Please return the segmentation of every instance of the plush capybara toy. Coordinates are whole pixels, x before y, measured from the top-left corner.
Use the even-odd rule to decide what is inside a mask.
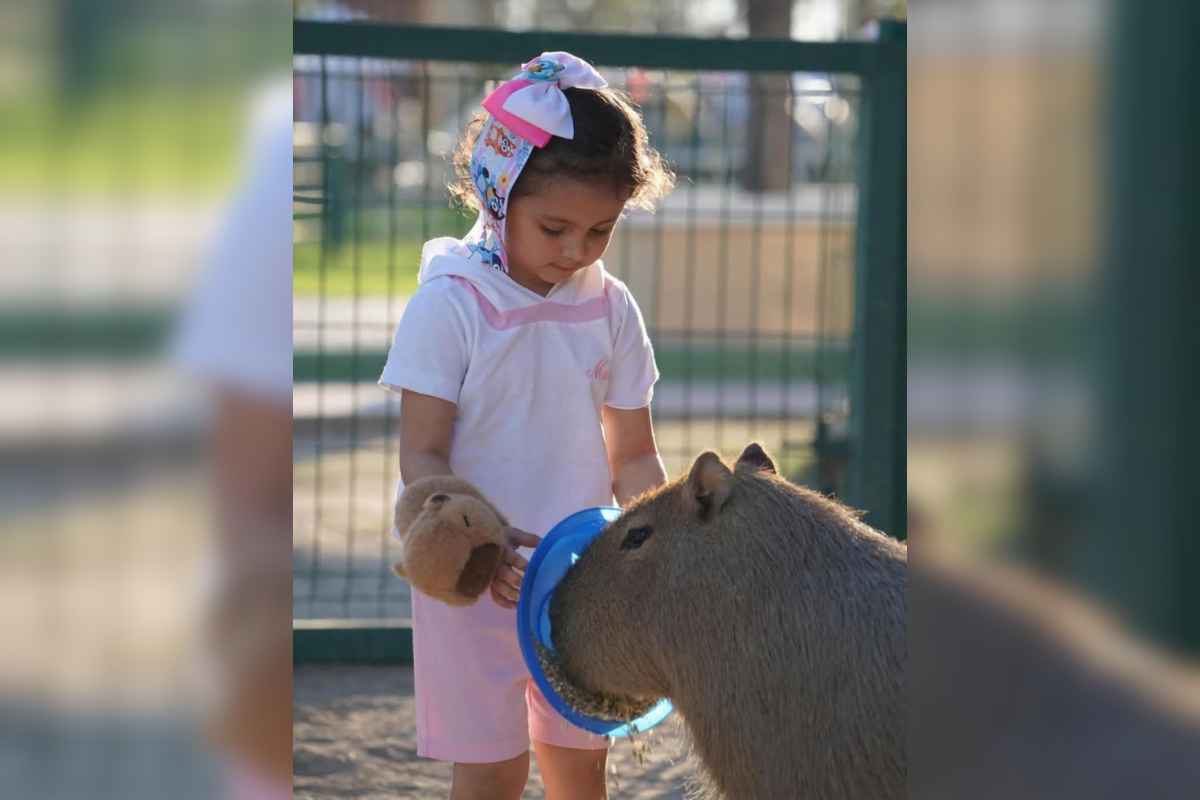
[[[503,533],[507,521],[493,505],[469,483],[447,474],[419,479],[405,488],[396,506],[394,522],[402,540],[401,561],[393,565],[393,571],[423,593],[452,606],[470,606],[487,590],[502,562],[506,543]]]
[[[551,600],[552,639],[564,675],[588,691],[635,699],[670,697],[684,724],[708,795],[739,799],[900,800],[906,797],[907,548],[869,527],[853,512],[826,497],[784,481],[761,446],[750,445],[731,470],[713,451],[700,455],[687,475],[637,500],[597,538],[565,576]]]

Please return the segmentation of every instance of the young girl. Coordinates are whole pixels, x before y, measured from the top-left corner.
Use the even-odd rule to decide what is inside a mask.
[[[514,612],[526,559],[543,534],[568,515],[585,508],[625,502],[666,480],[652,430],[649,404],[658,374],[640,311],[627,288],[605,271],[600,259],[626,206],[650,208],[673,186],[673,176],[650,145],[640,116],[591,66],[566,52],[550,52],[525,65],[521,74],[486,97],[483,111],[468,127],[455,159],[459,180],[452,192],[480,215],[465,239],[437,238],[424,245],[418,290],[406,306],[380,384],[400,394],[400,487],[432,474],[451,474],[475,484],[510,520],[508,554],[490,593],[470,608],[451,608],[413,591],[414,648],[418,755],[455,762],[451,798],[519,798],[527,780],[531,737],[550,800],[606,798],[606,740],[577,729],[551,709],[528,675],[517,640]]]

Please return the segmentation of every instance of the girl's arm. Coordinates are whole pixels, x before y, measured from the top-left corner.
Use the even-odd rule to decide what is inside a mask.
[[[401,399],[400,426],[400,468],[402,480],[406,486],[425,477],[452,474],[449,462],[456,408],[455,404],[439,398],[404,390]]]
[[[649,407],[632,410],[626,410],[605,406],[602,412],[608,458],[613,479],[613,490],[619,504],[623,507],[632,499],[649,490],[667,482],[667,475],[657,449]]]
[[[400,467],[402,479],[406,486],[417,480],[434,475],[452,475],[449,460],[457,405],[438,398],[404,390],[401,399],[400,428]],[[513,527],[505,527],[504,532],[509,544],[503,563],[492,584],[491,594],[497,604],[506,608],[516,607],[524,571],[529,562],[516,551],[517,547],[536,547],[541,538]]]

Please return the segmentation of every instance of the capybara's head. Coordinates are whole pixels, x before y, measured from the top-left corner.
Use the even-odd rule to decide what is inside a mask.
[[[774,463],[758,444],[750,445],[731,470],[715,452],[705,452],[696,459],[688,474],[636,500],[595,540],[565,576],[551,601],[552,640],[565,674],[589,691],[645,698],[667,696],[672,682],[669,671],[680,666],[672,656],[683,643],[671,639],[710,636],[712,626],[694,618],[714,607],[736,608],[742,585],[725,577],[730,554],[742,547],[741,539],[785,512],[772,495],[779,491]]]

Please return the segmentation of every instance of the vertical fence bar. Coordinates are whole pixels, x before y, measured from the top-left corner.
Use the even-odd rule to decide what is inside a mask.
[[[324,328],[328,249],[331,220],[331,185],[333,181],[328,152],[329,113],[328,100],[328,56],[320,55],[320,116],[318,148],[322,174],[321,239],[318,251],[318,288],[316,321],[317,333],[316,377],[317,381],[317,412],[314,434],[314,453],[312,553],[309,571],[309,614],[315,614],[320,558],[320,542],[322,518],[322,447],[324,436],[324,395],[325,361]]]
[[[386,239],[388,243],[386,259],[386,304],[388,321],[397,320],[394,310],[395,288],[396,212],[395,190],[396,186],[396,173],[399,156],[399,105],[401,94],[394,63],[388,63],[387,70],[388,86],[390,97],[388,108],[391,118],[387,129],[389,133],[388,150],[388,177]],[[391,414],[392,402],[389,397],[384,406],[382,429],[382,452],[381,489],[383,493],[383,508],[390,509],[393,502],[394,488],[387,479],[391,471],[394,459],[398,459],[398,446],[394,454],[391,447],[393,427],[398,423]],[[391,529],[391,517],[385,513],[380,530],[379,563],[376,598],[377,616],[383,618],[386,613],[385,598],[390,576],[387,553]]]
[[[633,234],[631,229],[627,228],[626,235],[622,237],[622,250],[618,275],[619,279],[623,282],[627,283],[629,279],[629,274],[632,249],[632,242]]]
[[[827,418],[828,385],[830,378],[828,369],[829,343],[830,339],[826,312],[829,300],[828,278],[833,258],[832,226],[834,221],[835,195],[832,155],[835,151],[836,129],[830,117],[826,114],[826,151],[821,170],[823,183],[820,193],[817,275],[816,291],[814,297],[814,316],[816,328],[813,338],[813,364],[816,395],[814,438],[816,488],[819,492],[838,494],[841,490],[828,465],[833,458],[832,434]],[[832,79],[829,97],[833,96]]]
[[[363,239],[363,192],[366,130],[364,111],[365,84],[367,79],[364,61],[361,57],[357,60],[354,74],[356,93],[354,132],[356,148],[354,178],[354,222],[352,260],[352,299],[349,329],[351,353],[350,358],[350,412],[348,449],[347,536],[343,592],[343,616],[352,617],[350,610],[353,600],[353,588],[356,576],[354,570],[356,556],[358,463],[359,459],[359,329],[361,321],[361,282]]]
[[[759,299],[761,272],[762,204],[766,186],[765,175],[754,175],[755,192],[752,212],[748,328],[748,369],[747,384],[749,407],[748,435],[752,438],[756,435],[758,391]],[[753,82],[751,100],[756,94],[764,100],[759,112],[764,114],[772,102],[772,83],[761,73],[754,73],[749,76]],[[761,153],[767,142],[765,125],[750,124],[746,135],[756,135],[756,144],[762,160],[767,157]],[[755,170],[764,170],[763,166],[755,165]],[[788,136],[790,142],[791,134],[789,121]],[[755,133],[751,134],[750,127]]]
[[[867,512],[866,522],[887,533],[905,539],[905,431],[906,149],[906,63],[903,42],[906,26],[886,24],[883,34],[893,38],[873,52],[871,68],[863,80],[856,241],[855,312],[852,346],[851,409],[852,464],[848,489],[849,503]]]
[[[716,378],[715,439],[713,443],[718,449],[723,448],[724,431],[726,336],[727,327],[726,308],[729,249],[730,191],[735,175],[732,157],[726,155],[720,207],[717,313],[718,327],[717,333]],[[729,73],[722,83],[722,151],[727,154],[731,153],[730,136]]]
[[[780,398],[781,454],[785,460],[784,475],[789,478],[793,467],[790,457],[791,441],[791,428],[790,397],[794,302],[795,236],[794,181],[790,178],[794,172],[795,140],[789,133],[786,165],[789,177],[786,186],[786,217],[785,232],[786,240],[784,254],[783,322],[780,377],[782,388]],[[789,115],[794,115],[797,99],[793,74],[787,73]]]
[[[1112,55],[1099,76],[1119,98],[1139,90],[1162,110],[1151,119],[1121,114],[1120,102],[1110,102],[1101,119],[1112,131],[1103,147],[1109,190],[1101,212],[1103,254],[1099,277],[1096,333],[1096,435],[1095,503],[1080,546],[1078,571],[1088,586],[1120,615],[1153,639],[1168,644],[1191,661],[1200,656],[1200,584],[1195,577],[1200,550],[1196,521],[1196,486],[1200,485],[1195,448],[1200,429],[1195,411],[1200,397],[1187,364],[1194,363],[1193,344],[1200,339],[1200,319],[1195,312],[1196,264],[1200,256],[1194,220],[1197,126],[1186,98],[1195,94],[1193,77],[1200,65],[1191,15],[1177,17],[1161,1],[1118,4],[1110,29]],[[1161,21],[1179,19],[1169,30]]]
[[[703,105],[703,99],[700,74],[694,74],[692,129],[690,138],[691,154],[687,216],[687,251],[685,255],[685,287],[684,332],[683,449],[685,458],[693,452],[693,429],[694,415],[692,407],[695,333],[693,328],[694,317],[697,220],[697,176],[699,169],[699,140],[700,116]]]
[[[651,329],[648,333],[653,343],[661,343],[663,334],[664,305],[662,295],[663,249],[663,214],[660,209],[654,216],[654,268],[651,293],[653,298],[651,307],[654,311]],[[669,71],[664,71],[659,104],[660,118],[666,120],[671,77]]]
[[[418,62],[421,76],[421,139],[420,144],[423,174],[422,181],[422,193],[420,201],[421,217],[421,242],[429,241],[430,236],[429,207],[429,199],[431,184],[431,168],[429,154],[430,112],[430,87],[429,62]]]

